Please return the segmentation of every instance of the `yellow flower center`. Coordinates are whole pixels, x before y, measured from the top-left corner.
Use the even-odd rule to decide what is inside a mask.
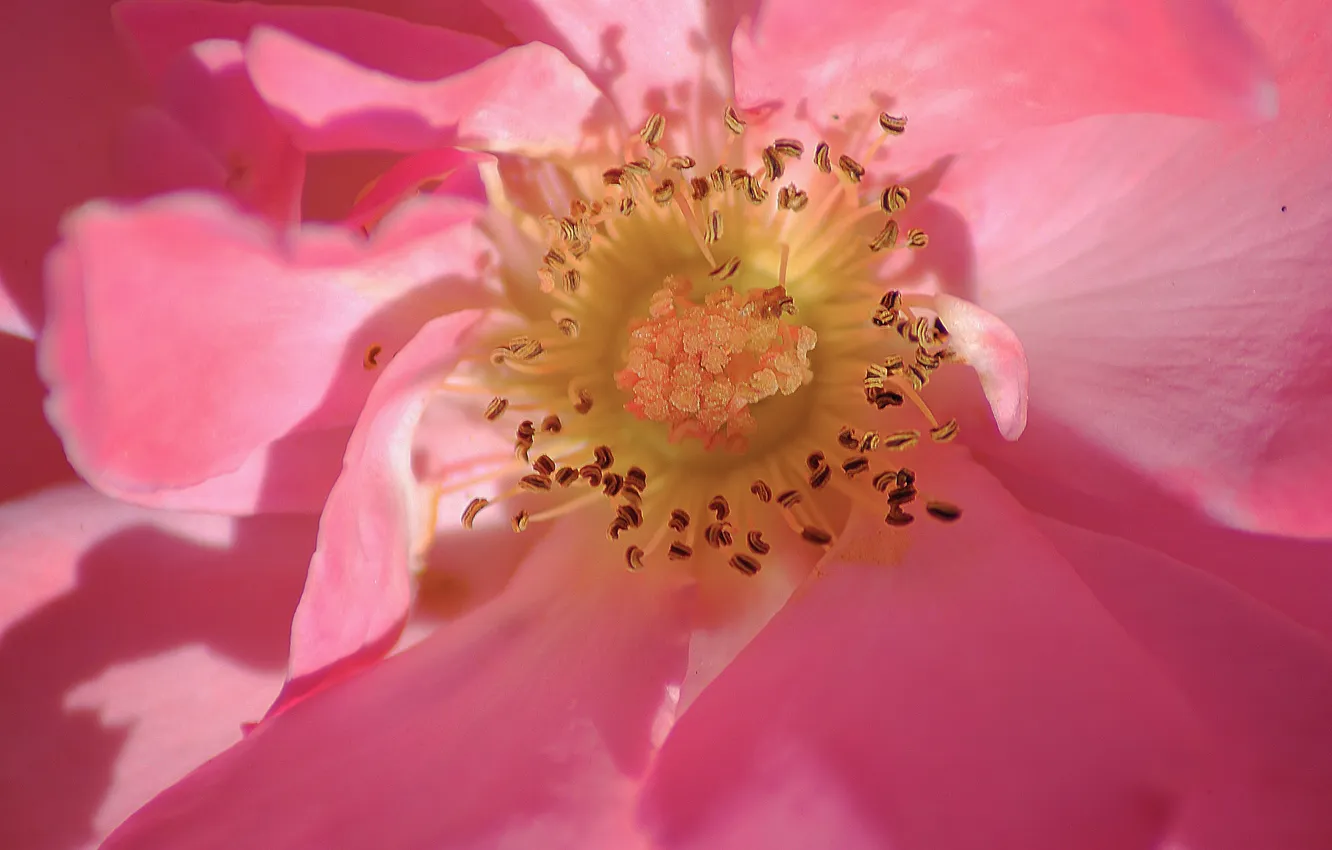
[[[586,507],[606,511],[608,537],[624,541],[626,566],[637,570],[656,557],[680,562],[711,551],[745,574],[756,574],[773,546],[763,535],[766,518],[777,516],[812,546],[829,546],[848,502],[873,500],[891,526],[909,525],[918,506],[940,521],[957,519],[958,507],[919,496],[915,473],[893,458],[919,441],[923,424],[935,441],[948,442],[958,433],[955,420],[939,423],[920,395],[934,370],[950,358],[947,332],[925,297],[882,289],[883,268],[904,249],[925,247],[925,233],[896,223],[911,194],[898,183],[874,191],[872,202],[861,202],[868,171],[855,158],[817,142],[808,161],[798,139],[773,139],[754,167],[701,167],[691,155],[665,149],[665,118],[653,114],[635,141],[643,154],[603,171],[574,167],[571,181],[584,196],[572,198],[567,215],[517,220],[537,247],[535,271],[506,256],[504,284],[511,308],[495,329],[490,351],[462,390],[495,392],[483,415],[497,425],[510,415],[523,416],[513,430],[515,456],[524,464],[511,489],[494,499],[473,498],[461,517],[465,527],[495,503],[530,493],[553,499],[549,509],[510,512],[514,531]],[[728,107],[723,117],[733,157],[746,124]],[[905,130],[905,119],[880,115],[883,134],[864,159],[885,139]]]

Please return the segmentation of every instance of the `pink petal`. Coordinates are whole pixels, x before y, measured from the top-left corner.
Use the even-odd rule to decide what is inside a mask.
[[[1080,850],[1154,848],[1169,824],[1194,762],[1192,723],[1174,691],[1130,641],[1000,486],[955,450],[921,469],[920,486],[960,499],[967,513],[949,526],[921,517],[906,535],[886,527],[877,515],[857,515],[827,564],[680,719],[656,762],[643,807],[662,848],[894,848],[898,850]]]
[[[722,104],[730,99],[732,90],[730,45],[737,15],[728,5],[694,0],[666,3],[649,0],[538,0],[534,4],[518,0],[486,0],[519,39],[550,44],[563,52],[615,101],[624,119],[636,129],[652,111],[666,111],[667,105],[695,110],[702,104],[715,105],[709,116],[719,122]]]
[[[289,682],[276,709],[304,695],[328,677],[374,661],[391,647],[406,617],[409,601],[409,576],[419,565],[435,529],[434,503],[429,487],[418,481],[413,470],[413,440],[417,425],[434,387],[450,373],[470,342],[470,332],[481,316],[476,311],[463,311],[432,320],[395,356],[371,392],[347,448],[342,473],[330,494],[322,519],[319,540],[304,593],[293,624]]]
[[[887,7],[862,0],[839,0],[819,5],[817,14],[799,0],[765,2],[753,26],[738,29],[734,45],[737,101],[744,107],[770,109],[777,106],[828,134],[845,127],[850,117],[883,109],[911,119],[906,136],[891,143],[894,161],[924,162],[953,151],[977,148],[1014,129],[1099,113],[1165,112],[1239,118],[1267,117],[1275,112],[1275,90],[1260,56],[1223,2],[1172,0],[1124,3],[1113,0],[1024,0],[1020,2],[899,2]]]
[[[140,204],[92,203],[71,216],[64,227],[65,240],[49,261],[49,295],[53,313],[41,341],[41,370],[52,390],[47,409],[77,470],[108,493],[152,504],[166,491],[190,487],[242,468],[254,453],[289,433],[351,425],[378,373],[365,360],[376,344],[386,360],[431,316],[485,300],[475,276],[488,248],[472,224],[476,207],[442,199],[418,200],[389,219],[369,242],[340,228],[310,227],[284,237],[215,198],[179,194]]]
[[[162,77],[176,57],[197,42],[215,38],[245,41],[256,27],[274,26],[356,63],[395,75],[421,80],[435,79],[460,72],[500,53],[500,46],[481,36],[401,20],[379,12],[323,6],[304,8],[295,5],[219,2],[204,0],[121,0],[112,7],[115,20],[137,52],[149,76]]]
[[[43,413],[42,404],[46,390],[36,372],[36,351],[34,345],[26,340],[0,335],[0,373],[3,377],[3,414],[0,418],[0,441],[6,448],[0,455],[0,502],[58,482],[73,480],[76,476],[66,459],[58,437],[52,430]]]
[[[633,795],[650,762],[658,730],[673,711],[673,693],[684,673],[688,609],[671,576],[665,572],[628,574],[619,564],[619,551],[577,523],[564,523],[522,567],[515,584],[504,596],[442,629],[422,643],[268,720],[243,742],[203,767],[130,819],[106,845],[109,850],[169,847],[179,850],[252,846],[271,848],[486,848],[646,848],[632,822]]]
[[[1173,831],[1179,846],[1227,850],[1267,847],[1289,850],[1318,850],[1332,845],[1332,814],[1325,803],[1332,797],[1332,644],[1296,626],[1221,582],[1165,556],[1114,538],[1051,522],[1042,527],[1120,622],[1167,667],[1218,744],[1217,759]]]
[[[1300,536],[1332,535],[1332,447],[1322,436],[1332,411],[1332,293],[1317,272],[1332,263],[1332,168],[1324,152],[1330,135],[1326,117],[1294,115],[1266,128],[1244,131],[1152,117],[1100,119],[1049,131],[956,165],[944,188],[973,226],[978,301],[1014,329],[1029,354],[1034,407],[1107,453],[1236,527]],[[1090,482],[1087,468],[1048,465],[1035,452],[1026,463],[1054,475]]]
[[[0,205],[0,271],[7,295],[30,328],[40,328],[45,314],[42,299],[42,259],[57,237],[57,223],[66,210],[89,198],[123,189],[113,175],[111,151],[114,126],[126,110],[142,101],[144,94],[127,66],[113,33],[106,0],[6,0],[4,23],[0,28],[0,51],[17,83],[0,87],[0,112],[11,131],[0,133],[0,164],[3,168]]]
[[[475,67],[433,83],[398,78],[356,64],[344,56],[270,28],[260,27],[249,38],[246,61],[255,86],[271,107],[284,118],[298,145],[308,151],[380,148],[407,151],[456,145],[540,155],[556,151],[572,151],[585,136],[585,123],[601,95],[577,68],[554,49],[538,44],[513,48]]]
[[[942,293],[935,301],[940,316],[950,333],[950,347],[962,360],[975,369],[999,430],[1005,440],[1019,439],[1026,425],[1029,390],[1029,377],[1027,363],[1021,342],[1000,319],[967,301]]]
[[[0,847],[58,848],[95,846],[121,820],[199,763],[239,740],[241,723],[257,718],[280,685],[289,624],[315,531],[311,518],[230,519],[146,510],[107,499],[83,485],[68,485],[0,505],[0,693],[4,693],[5,721],[0,728],[0,776],[5,776],[5,793],[0,798]]]

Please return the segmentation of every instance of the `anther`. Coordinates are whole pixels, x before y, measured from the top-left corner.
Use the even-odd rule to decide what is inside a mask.
[[[826,458],[822,451],[814,451],[808,455],[805,462],[807,467],[810,471],[816,471],[825,465]]]
[[[760,562],[753,557],[742,553],[738,553],[729,558],[729,564],[742,573],[748,576],[753,576],[757,574],[761,568]]]
[[[884,521],[888,524],[896,527],[900,527],[908,525],[914,521],[914,516],[905,512],[897,505],[893,505],[888,513],[884,516]]]
[[[643,520],[643,516],[642,512],[638,507],[631,505],[620,505],[617,510],[617,516],[622,518],[633,528],[641,527]]]
[[[627,217],[631,215],[636,207],[636,203],[632,197],[626,196],[619,201],[618,209],[621,215]]]
[[[751,175],[746,178],[743,186],[746,196],[751,203],[755,205],[760,205],[768,198],[768,192],[760,183],[756,177]]]
[[[378,367],[379,364],[378,359],[383,350],[382,346],[378,344],[372,344],[367,349],[363,359],[363,365],[366,370],[372,370]]]
[[[897,486],[902,487],[912,486],[916,479],[914,471],[909,468],[903,466],[896,474],[896,482]]]
[[[724,115],[724,121],[727,128],[731,133],[738,136],[743,133],[746,122],[741,119],[734,107],[728,105],[725,110]]]
[[[879,436],[877,432],[873,431],[867,431],[861,438],[857,448],[859,452],[864,453],[875,451],[879,445]]]
[[[758,498],[761,503],[769,503],[772,499],[773,493],[769,485],[761,479],[754,481],[751,485],[750,492]]]
[[[730,530],[730,524],[726,522],[716,522],[707,526],[704,531],[704,539],[711,547],[716,548],[730,547],[733,543],[733,537]]]
[[[608,470],[612,468],[614,464],[614,457],[611,450],[608,446],[602,445],[594,448],[593,453],[597,466],[602,470]]]
[[[536,472],[544,476],[549,476],[554,473],[557,467],[556,462],[548,455],[542,454],[533,463],[533,467]]]
[[[485,498],[475,498],[470,501],[463,511],[461,518],[461,522],[464,528],[469,530],[473,528],[473,522],[482,509],[491,503]]]
[[[674,196],[675,186],[674,181],[670,179],[664,179],[660,185],[653,190],[653,200],[659,205],[664,206],[670,203]]]
[[[928,242],[928,235],[922,230],[914,228],[907,231],[907,247],[914,249],[918,249],[927,246]]]
[[[714,210],[711,214],[704,235],[705,242],[712,244],[721,238],[723,231],[723,221],[720,211]]]
[[[509,403],[507,399],[500,397],[495,397],[490,401],[485,410],[484,417],[489,421],[493,421],[497,419],[504,413],[507,408]]]
[[[528,526],[530,518],[529,512],[525,510],[521,510],[511,517],[511,527],[514,532],[520,532],[526,529]]]
[[[568,294],[572,294],[576,293],[581,283],[581,275],[579,271],[571,268],[566,270],[561,276],[561,289]]]
[[[886,212],[892,214],[900,211],[905,208],[910,198],[910,190],[906,187],[895,184],[883,190],[881,197],[881,208]]]
[[[600,487],[602,480],[602,468],[594,464],[586,464],[579,469],[579,474],[582,479],[588,482],[591,487]]]
[[[671,529],[677,532],[682,532],[687,529],[690,523],[690,517],[688,513],[680,508],[672,510],[668,524]]]
[[[562,423],[559,417],[553,413],[544,418],[541,424],[541,431],[553,434],[557,434],[561,432],[562,428]]]
[[[518,486],[522,489],[529,492],[546,492],[551,490],[552,486],[552,481],[548,476],[537,474],[530,474],[519,479]]]
[[[619,168],[611,168],[603,172],[603,180],[605,185],[610,186],[620,186],[625,176],[624,170]]]
[[[911,430],[906,430],[885,435],[880,438],[880,445],[884,448],[891,450],[905,449],[914,446],[918,442],[920,435],[919,431]]]
[[[615,473],[604,473],[602,480],[602,490],[605,495],[612,498],[620,494],[623,489],[624,483],[623,477]]]
[[[567,260],[564,254],[555,248],[550,248],[543,258],[543,262],[552,265],[564,265]]]
[[[841,464],[841,468],[848,478],[852,478],[869,470],[869,459],[863,455],[856,455],[846,460]]]
[[[736,274],[740,265],[740,261],[739,257],[732,257],[719,265],[710,272],[709,276],[718,280],[727,280]]]
[[[593,400],[589,392],[584,389],[577,390],[577,400],[574,405],[575,412],[586,415],[592,408],[593,404]]]
[[[809,201],[809,197],[807,193],[792,186],[790,186],[791,192],[788,207],[791,212],[799,212],[808,206]]]
[[[839,157],[838,164],[839,169],[854,183],[859,183],[863,178],[866,172],[864,167],[850,156],[844,154]]]
[[[517,427],[515,431],[516,438],[520,441],[530,441],[536,433],[534,424],[529,420],[523,420]]]
[[[666,164],[668,168],[680,170],[690,169],[696,166],[696,161],[691,157],[687,155],[676,155],[668,158]]]
[[[826,174],[830,174],[832,170],[830,159],[830,147],[826,142],[820,141],[815,147],[814,161],[817,168],[822,172]]]
[[[713,511],[717,520],[720,521],[727,519],[730,513],[729,503],[721,494],[715,496],[708,504],[708,509]]]
[[[659,113],[654,113],[650,115],[640,133],[640,137],[647,145],[656,145],[661,139],[664,133],[665,125],[665,117]]]
[[[576,338],[579,334],[580,327],[576,320],[571,317],[560,317],[556,323],[558,328],[563,335],[569,338]]]
[[[886,498],[888,502],[893,505],[899,505],[908,503],[914,500],[918,494],[918,490],[913,485],[898,486],[888,491]]]
[[[700,202],[706,199],[710,191],[710,186],[707,180],[703,178],[696,177],[690,179],[690,195],[693,200]]]
[[[626,554],[625,559],[628,569],[635,571],[642,569],[644,552],[638,545],[631,545],[626,550]]]
[[[811,473],[808,478],[808,482],[811,488],[815,490],[822,489],[830,481],[831,475],[831,467],[823,465]]]
[[[746,537],[746,541],[748,546],[751,551],[760,556],[769,554],[772,546],[762,539],[762,533],[757,530],[751,530]]]
[[[944,443],[952,441],[957,435],[959,431],[959,425],[955,417],[936,427],[931,429],[930,433],[931,437],[935,442]]]
[[[807,526],[802,528],[801,533],[801,537],[808,542],[818,545],[826,545],[832,541],[832,535],[828,532],[820,528],[812,526]]]
[[[777,496],[777,501],[780,506],[788,509],[793,507],[801,502],[801,496],[797,490],[787,490]]]
[[[572,467],[565,466],[556,470],[554,477],[555,482],[562,487],[570,487],[579,477],[579,470]]]
[[[762,159],[765,171],[765,175],[769,181],[776,181],[782,177],[784,173],[784,167],[775,147],[769,146],[762,151]]]
[[[617,517],[610,524],[607,529],[607,536],[610,541],[618,541],[620,533],[628,530],[628,524],[621,518]]]
[[[708,181],[712,191],[719,193],[723,193],[728,185],[729,175],[728,169],[724,165],[720,165],[708,174]]]
[[[890,406],[903,406],[905,399],[903,394],[894,390],[884,388],[875,390],[870,401],[877,409],[882,410]]]
[[[879,123],[882,129],[886,132],[893,135],[900,135],[904,133],[906,128],[907,120],[906,116],[898,117],[892,116],[885,112],[879,115]]]
[[[799,158],[803,155],[804,149],[803,143],[796,139],[784,138],[779,138],[773,142],[772,147],[777,153],[784,157]]]
[[[876,252],[887,249],[891,249],[895,247],[899,232],[899,227],[895,221],[890,219],[869,244],[870,250]]]
[[[683,543],[677,541],[672,543],[668,549],[667,554],[668,559],[673,560],[686,560],[690,558],[693,553],[691,548]]]
[[[962,512],[960,507],[947,502],[931,500],[926,503],[926,511],[933,517],[939,520],[947,522],[951,522],[960,518]]]
[[[896,485],[897,475],[896,471],[884,471],[875,475],[871,482],[871,485],[875,491],[882,493],[887,491]]]
[[[647,477],[646,472],[639,467],[635,466],[631,466],[626,472],[625,476],[626,480],[626,484],[640,491],[646,489]]]

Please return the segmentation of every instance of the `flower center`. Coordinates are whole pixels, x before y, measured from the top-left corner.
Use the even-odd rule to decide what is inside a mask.
[[[862,202],[866,168],[820,141],[807,161],[801,141],[780,138],[763,147],[753,170],[724,163],[702,170],[692,156],[664,149],[665,118],[653,114],[634,141],[645,153],[601,173],[576,167],[571,179],[585,195],[571,199],[567,217],[513,218],[540,258],[534,287],[510,257],[505,282],[512,308],[496,327],[492,350],[454,390],[494,393],[484,418],[498,423],[508,412],[536,411],[514,429],[514,453],[523,467],[513,487],[494,498],[473,498],[462,515],[466,528],[491,504],[532,494],[558,498],[546,511],[517,510],[509,516],[514,531],[598,503],[610,505],[609,538],[628,536],[625,564],[635,570],[659,552],[675,562],[692,558],[701,544],[747,575],[757,573],[772,544],[763,537],[768,517],[776,517],[814,547],[827,547],[848,502],[872,502],[891,526],[910,525],[919,502],[933,518],[950,522],[961,514],[955,505],[919,496],[913,470],[884,460],[915,445],[923,434],[902,420],[923,417],[937,443],[954,439],[957,422],[939,422],[920,395],[932,373],[950,358],[947,332],[925,296],[884,290],[875,282],[892,274],[899,248],[920,249],[929,240],[916,228],[901,233],[896,217],[909,203],[910,190],[893,183]],[[722,119],[729,137],[726,157],[738,156],[746,124],[730,107]],[[883,114],[867,162],[882,141],[905,130],[905,120]],[[586,487],[583,497],[561,491]]]

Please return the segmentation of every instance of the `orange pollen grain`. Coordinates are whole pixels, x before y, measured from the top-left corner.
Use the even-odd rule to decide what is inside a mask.
[[[631,324],[624,368],[614,375],[618,386],[633,395],[624,408],[640,419],[668,424],[672,443],[690,436],[702,440],[707,448],[723,445],[743,450],[745,437],[757,427],[748,406],[779,393],[788,396],[813,379],[807,355],[818,339],[811,328],[782,321],[792,304],[783,287],[737,293],[729,285],[708,294],[700,304],[687,298],[692,288],[690,281],[672,276],[651,298],[648,318]]]

